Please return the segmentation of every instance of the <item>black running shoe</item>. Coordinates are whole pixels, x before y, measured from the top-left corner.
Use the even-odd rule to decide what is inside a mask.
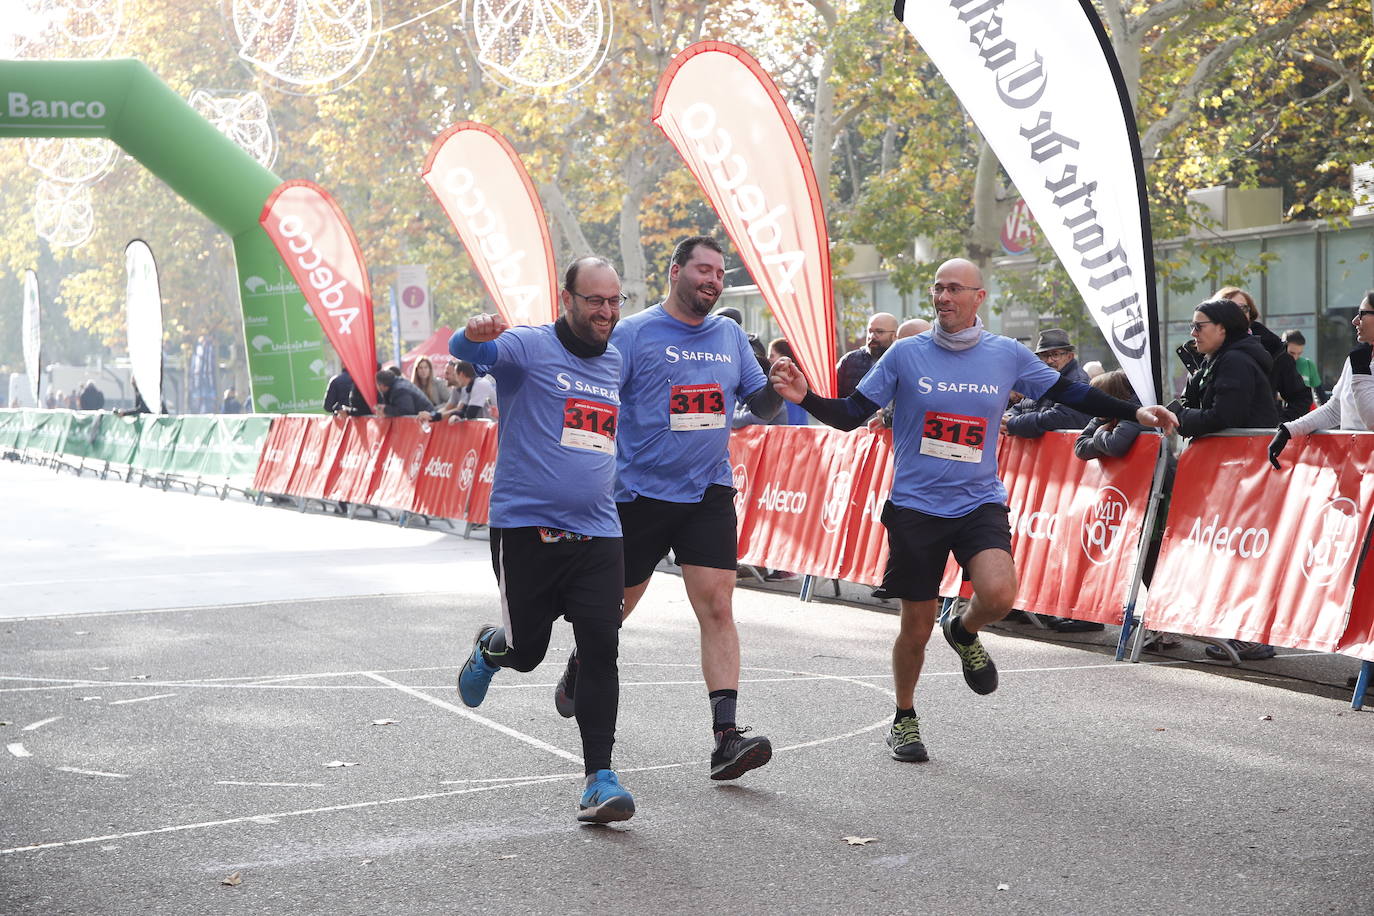
[[[731,780],[739,777],[749,770],[763,766],[771,759],[772,752],[771,743],[768,738],[761,736],[746,738],[742,735],[752,729],[747,727],[739,728],[730,728],[716,734],[716,745],[710,759],[710,778],[714,780]]]
[[[997,690],[998,678],[996,667],[983,646],[980,639],[976,637],[969,645],[960,644],[954,637],[951,628],[953,623],[960,618],[951,615],[946,617],[942,625],[942,631],[948,643],[959,654],[965,681],[974,692],[984,696]]]
[[[572,718],[575,714],[575,698],[576,680],[579,663],[575,648],[570,654],[566,667],[556,686],[554,696],[555,708],[559,715],[565,718]]]
[[[921,739],[919,721],[915,716],[895,722],[890,731],[886,741],[891,750],[891,757],[896,760],[908,762],[925,762],[929,759],[927,751]]]

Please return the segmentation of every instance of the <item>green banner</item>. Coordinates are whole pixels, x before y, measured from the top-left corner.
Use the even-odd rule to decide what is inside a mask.
[[[258,220],[266,200],[282,181],[224,135],[138,60],[0,60],[0,137],[108,137],[229,234],[234,243],[254,409],[263,412],[313,412],[321,409],[326,382],[322,331]]]
[[[140,432],[138,421],[133,417],[121,417],[110,414],[102,414],[99,419],[99,430],[90,450],[89,457],[117,464],[130,464],[138,447]]]

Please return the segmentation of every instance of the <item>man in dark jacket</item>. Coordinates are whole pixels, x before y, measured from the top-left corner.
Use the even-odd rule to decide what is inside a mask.
[[[365,416],[373,414],[371,408],[358,391],[346,367],[329,380],[323,406],[326,412],[342,415]]]
[[[1062,403],[1042,398],[1038,400],[1023,400],[1010,407],[1004,417],[1003,429],[1007,434],[1028,438],[1040,438],[1048,431],[1066,429],[1083,429],[1093,418]],[[1090,384],[1090,379],[1077,362],[1074,348],[1066,331],[1057,327],[1041,331],[1034,352],[1040,360],[1058,371],[1062,380]]]
[[[78,398],[79,410],[90,411],[103,409],[105,402],[104,394],[95,384],[93,380],[87,380],[81,387]]]
[[[376,411],[378,415],[388,417],[415,416],[422,412],[431,413],[434,409],[434,405],[415,384],[389,370],[380,370],[375,377],[380,400]]]
[[[1228,299],[1203,301],[1195,310],[1191,333],[1203,358],[1202,366],[1190,379],[1182,396],[1170,408],[1179,418],[1179,433],[1186,437],[1195,437],[1228,428],[1275,428],[1280,421],[1270,380],[1274,363],[1260,340],[1250,334],[1249,323],[1238,305]]]

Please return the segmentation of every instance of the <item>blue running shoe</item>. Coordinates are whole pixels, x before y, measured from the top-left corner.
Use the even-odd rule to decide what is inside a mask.
[[[476,708],[483,702],[492,678],[499,668],[488,663],[482,656],[482,649],[488,645],[493,634],[497,631],[497,627],[489,624],[481,627],[474,642],[472,651],[459,673],[457,680],[457,689],[463,702],[470,707]]]
[[[630,793],[619,784],[617,774],[611,769],[599,769],[585,778],[585,790],[580,801],[577,821],[589,823],[607,823],[626,820],[632,817],[635,811],[634,801]]]

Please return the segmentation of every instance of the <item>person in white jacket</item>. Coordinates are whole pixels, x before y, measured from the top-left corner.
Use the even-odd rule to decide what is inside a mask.
[[[1374,429],[1374,377],[1371,373],[1371,355],[1374,351],[1374,290],[1364,296],[1352,321],[1359,343],[1349,354],[1330,398],[1326,403],[1298,418],[1280,424],[1268,450],[1269,459],[1274,468],[1279,468],[1279,456],[1292,436],[1302,436],[1322,429],[1361,430]]]

